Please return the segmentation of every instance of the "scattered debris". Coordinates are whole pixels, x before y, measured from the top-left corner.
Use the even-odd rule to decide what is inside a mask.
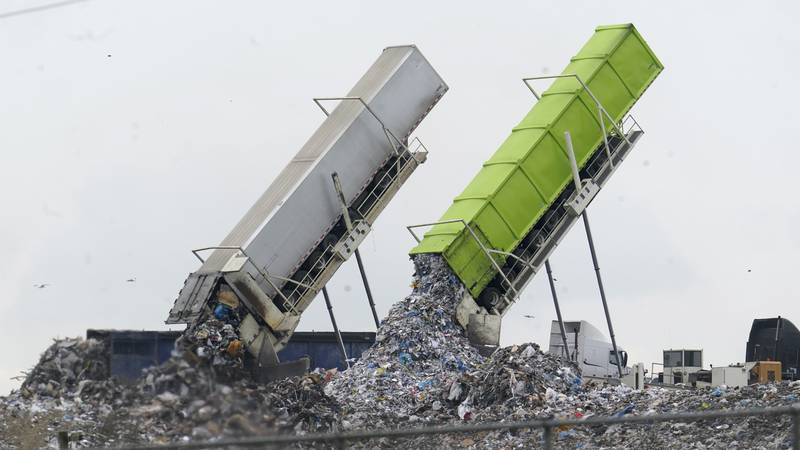
[[[107,350],[104,344],[100,341],[76,338],[56,340],[44,353],[35,367],[27,376],[22,384],[20,392],[24,397],[38,396],[60,398],[74,393],[81,394],[88,384],[96,382],[101,382],[108,379],[109,371],[106,360]]]
[[[240,341],[234,327],[236,305],[229,304],[183,334],[172,357],[162,365],[148,369],[137,383],[125,386],[109,378],[104,343],[92,340],[66,339],[53,342],[16,392],[0,399],[0,448],[57,448],[58,432],[66,432],[74,447],[211,440],[219,438],[283,433],[291,434],[538,419],[636,415],[791,405],[800,399],[800,382],[761,384],[741,388],[671,389],[656,387],[640,390],[583,380],[577,365],[545,353],[534,343],[503,347],[486,359],[468,344],[464,331],[454,321],[454,310],[465,289],[439,256],[417,256],[412,294],[393,306],[378,332],[375,344],[349,370],[321,372],[262,385],[249,381]],[[553,432],[557,448],[786,448],[790,446],[790,417],[562,428]],[[520,430],[419,436],[401,439],[380,439],[351,443],[355,448],[529,448],[541,446],[542,430]]]
[[[469,343],[462,328],[454,321],[455,309],[464,292],[463,284],[451,273],[444,259],[431,255],[422,255],[415,258],[416,271],[411,294],[393,306],[379,328],[375,345],[363,353],[359,361],[326,386],[326,393],[337,399],[344,409],[343,426],[348,429],[396,427],[399,422],[411,422],[416,425],[447,420],[451,413],[440,406],[447,398],[450,386],[466,372],[475,369],[485,360]]]
[[[123,385],[108,377],[104,344],[96,340],[70,339],[58,340],[46,350],[37,366],[28,374],[21,388],[7,397],[0,397],[0,448],[57,448],[57,431],[66,431],[75,438],[73,446],[81,447],[143,443],[158,443],[283,433],[328,432],[339,429],[339,406],[323,392],[324,374],[313,374],[278,381],[264,385],[249,381],[241,369],[241,356],[229,351],[232,341],[230,326],[212,319],[184,334],[181,338],[172,357],[160,366],[148,369],[136,384]],[[44,422],[46,427],[35,427]]]

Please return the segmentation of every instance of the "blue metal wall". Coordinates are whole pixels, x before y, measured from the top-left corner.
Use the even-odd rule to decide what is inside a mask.
[[[90,330],[86,334],[88,338],[107,341],[109,348],[108,363],[111,374],[124,382],[131,382],[140,376],[144,369],[164,362],[169,358],[174,347],[174,343],[181,333],[174,331]],[[280,361],[291,361],[307,355],[311,361],[310,367],[328,369],[336,367],[341,370],[345,370],[334,332],[295,332],[287,346],[279,352]],[[343,332],[342,336],[349,359],[357,359],[375,342],[375,332]]]
[[[311,359],[310,367],[328,369],[336,367],[340,370],[344,370],[346,366],[342,360],[341,355],[334,332],[295,332],[288,344],[278,354],[281,361],[291,361],[307,355]],[[375,333],[369,332],[343,332],[342,337],[348,358],[357,360],[365,350],[371,347],[375,340]]]

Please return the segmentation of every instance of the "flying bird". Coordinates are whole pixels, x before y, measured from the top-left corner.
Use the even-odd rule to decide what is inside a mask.
[[[522,316],[525,318],[527,318],[532,319],[536,317],[533,315],[528,315],[526,314]]]
[[[38,283],[40,284],[35,284],[33,285],[35,288],[42,289],[48,286],[50,286],[50,283]]]
[[[136,278],[130,278],[125,281],[131,283],[136,281]]]

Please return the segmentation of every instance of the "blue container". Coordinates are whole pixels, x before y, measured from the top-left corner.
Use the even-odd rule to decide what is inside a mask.
[[[107,342],[109,347],[108,362],[110,374],[125,383],[134,382],[141,374],[144,369],[160,364],[169,359],[175,342],[182,332],[175,331],[95,330],[91,329],[86,332],[87,339],[95,339]],[[291,361],[306,356],[311,360],[311,368],[331,369],[335,367],[341,370],[346,368],[341,356],[334,332],[296,332],[285,347],[278,354],[281,361]],[[349,358],[357,359],[375,342],[375,332],[343,332],[342,337]]]
[[[328,369],[336,367],[340,370],[344,370],[346,366],[342,359],[335,333],[331,332],[295,332],[288,343],[278,354],[281,361],[290,361],[306,356],[310,358],[310,365],[312,369],[317,368]],[[364,351],[371,347],[375,340],[375,332],[342,332],[342,339],[349,359],[359,359]]]
[[[163,363],[169,358],[174,347],[175,340],[180,336],[181,332],[175,331],[145,331],[123,330],[90,330],[86,332],[87,339],[94,339],[106,341],[109,347],[108,364],[112,376],[116,376],[122,382],[131,382],[137,379],[146,368]]]

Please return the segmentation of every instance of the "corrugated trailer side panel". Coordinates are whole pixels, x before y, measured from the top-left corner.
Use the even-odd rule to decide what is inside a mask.
[[[375,118],[357,101],[342,101],[322,125],[221,245],[228,246],[243,245],[259,265],[271,273],[287,277],[298,261],[340,216],[340,210],[330,176],[331,172],[338,172],[348,201],[352,201],[372,175],[394,151]],[[416,47],[389,47],[349,93],[350,97],[362,97],[400,139],[406,138],[421,118],[448,88]],[[235,251],[216,249],[201,270],[219,270]],[[262,285],[266,292],[270,292],[269,286]]]
[[[354,111],[357,115],[348,128],[333,136],[320,136],[316,133],[299,154],[298,158],[316,157],[314,164],[292,193],[283,201],[252,236],[245,246],[251,257],[265,270],[274,275],[289,277],[313,246],[324,237],[342,213],[331,181],[331,173],[338,172],[348,205],[358,196],[372,177],[394,151],[378,122],[361,104],[354,101],[343,101],[333,110],[327,121],[336,121],[346,111]],[[399,139],[406,139],[431,108],[447,90],[447,86],[416,47],[395,47],[386,49],[374,66],[382,64],[391,55],[396,55],[384,70],[370,70],[347,95],[353,97],[362,97]],[[276,294],[251,267],[252,274],[266,294],[271,296]],[[329,146],[319,158],[310,151],[310,147]]]
[[[572,179],[563,134],[570,130],[579,167],[583,167],[603,140],[595,102],[574,77],[555,81],[461,194],[454,201],[440,220],[464,219],[487,248],[511,252]],[[621,120],[663,68],[659,61],[633,26],[634,25],[600,26],[561,74],[578,74],[616,122]],[[451,267],[476,299],[496,271],[475,240],[460,222],[434,226],[410,253],[443,253]]]
[[[188,322],[198,315],[222,273],[248,272],[267,296],[275,298],[277,293],[258,271],[264,271],[272,277],[289,278],[298,267],[339,220],[341,209],[331,178],[333,172],[338,173],[348,206],[356,199],[387,161],[396,156],[396,148],[389,140],[378,119],[358,101],[346,100],[339,103],[295,156],[223,241],[219,246],[244,248],[252,263],[236,269],[241,260],[236,258],[239,250],[228,248],[214,250],[200,268],[188,278],[168,318],[168,323]],[[360,97],[397,139],[404,142],[449,88],[416,46],[387,47],[349,93],[348,97]],[[271,281],[280,285],[285,283],[276,278]]]

